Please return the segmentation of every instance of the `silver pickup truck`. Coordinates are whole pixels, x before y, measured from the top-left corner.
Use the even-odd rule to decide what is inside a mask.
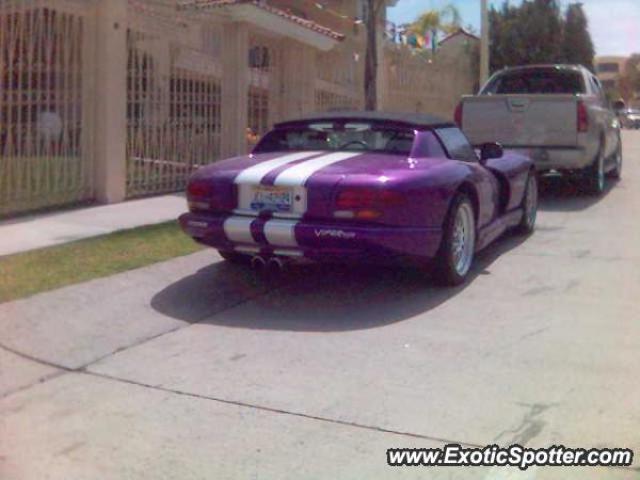
[[[621,174],[622,156],[619,121],[610,107],[597,78],[584,67],[565,65],[537,65],[504,69],[493,75],[477,96],[464,96],[455,113],[455,119],[473,145],[479,145],[489,142],[499,142],[507,149],[522,150],[534,160],[537,170],[544,173],[552,170],[580,177],[586,190],[594,194],[599,194],[605,189],[605,176],[619,178]]]

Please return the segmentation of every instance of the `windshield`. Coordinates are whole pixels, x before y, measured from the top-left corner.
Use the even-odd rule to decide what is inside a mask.
[[[482,93],[485,94],[576,94],[585,92],[582,76],[578,71],[568,70],[564,70],[553,68],[532,68],[512,71],[508,71],[495,77]]]
[[[254,150],[254,153],[264,153],[280,151],[293,151],[308,150],[331,151],[337,150],[346,151],[380,152],[385,153],[408,155],[411,151],[415,135],[412,130],[388,127],[380,124],[362,122],[352,123],[341,123],[324,122],[310,124],[300,127],[276,129],[267,134]]]

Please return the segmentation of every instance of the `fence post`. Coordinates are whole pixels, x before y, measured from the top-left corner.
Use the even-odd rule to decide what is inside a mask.
[[[85,165],[83,183],[87,186],[89,198],[95,198],[96,172],[95,126],[96,114],[95,102],[96,94],[96,40],[97,10],[96,5],[91,4],[86,8],[83,23],[82,50],[82,91],[81,124],[81,151],[83,164]]]
[[[112,203],[124,200],[126,195],[126,135],[127,53],[126,39],[127,31],[127,0],[99,0],[96,10],[95,35],[95,97],[94,124],[95,185],[96,199],[103,203]]]
[[[231,22],[224,24],[223,30],[224,46],[222,53],[222,65],[223,69],[221,87],[221,157],[225,158],[245,153],[247,148],[246,129],[248,125],[248,105],[249,67],[248,63],[249,47],[248,26],[243,23]]]

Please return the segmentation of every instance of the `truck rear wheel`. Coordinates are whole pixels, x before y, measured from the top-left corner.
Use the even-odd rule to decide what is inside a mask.
[[[621,139],[619,137],[618,146],[614,155],[615,165],[614,169],[610,171],[607,175],[610,178],[617,180],[621,179],[622,167],[622,148]]]
[[[583,172],[583,181],[582,183],[587,193],[591,195],[598,196],[604,192],[605,184],[604,156],[605,152],[604,143],[601,141],[596,158],[591,166],[587,167]]]
[[[527,180],[527,184],[522,204],[523,215],[521,221],[515,228],[515,234],[526,235],[530,234],[534,231],[538,208],[538,185],[536,173],[531,171]]]

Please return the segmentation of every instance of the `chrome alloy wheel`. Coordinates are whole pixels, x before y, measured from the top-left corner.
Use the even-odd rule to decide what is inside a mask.
[[[459,207],[456,214],[452,239],[452,245],[453,263],[456,273],[461,276],[465,276],[471,267],[475,248],[475,226],[473,208],[467,203],[462,203]]]

